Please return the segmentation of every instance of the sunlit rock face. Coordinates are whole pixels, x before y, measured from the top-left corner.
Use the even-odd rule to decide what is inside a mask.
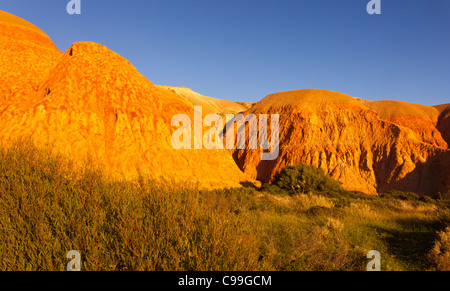
[[[193,106],[177,94],[157,87],[139,73],[127,60],[100,44],[85,42],[75,43],[64,53],[60,52],[44,33],[24,20],[2,12],[0,16],[0,49],[2,77],[0,93],[0,140],[6,145],[16,138],[29,138],[38,145],[47,146],[81,164],[88,160],[103,166],[108,175],[123,179],[135,179],[140,175],[167,178],[198,183],[203,187],[217,187],[238,186],[246,179],[233,160],[230,152],[223,150],[175,150],[170,141],[175,128],[171,126],[172,117],[181,113],[193,116]]]
[[[285,166],[305,163],[319,167],[343,184],[345,188],[373,194],[395,189],[433,195],[440,192],[448,191],[450,178],[449,173],[449,152],[447,144],[436,127],[439,113],[435,108],[416,105],[423,111],[413,112],[402,107],[399,111],[408,113],[408,115],[400,115],[395,112],[387,114],[381,110],[385,106],[368,106],[361,100],[339,93],[325,90],[310,89],[271,94],[246,111],[245,114],[279,114],[280,150],[279,157],[273,161],[261,161],[260,150],[235,150],[234,157],[240,168],[252,177],[267,183]],[[402,106],[394,102],[391,106]],[[424,115],[424,111],[431,115]]]

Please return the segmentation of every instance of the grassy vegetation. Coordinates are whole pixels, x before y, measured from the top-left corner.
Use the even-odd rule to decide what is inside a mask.
[[[134,184],[108,180],[101,171],[88,164],[81,169],[74,169],[68,161],[25,143],[16,143],[8,150],[0,149],[0,270],[64,270],[68,261],[66,254],[71,250],[78,250],[82,256],[82,270],[365,270],[368,261],[365,257],[368,251],[374,249],[382,254],[382,270],[429,270],[450,268],[450,229],[446,228],[450,221],[449,201],[428,199],[412,194],[394,192],[375,197],[345,191],[313,169],[303,166],[288,169],[285,176],[279,175],[277,187],[266,187],[261,190],[246,188],[207,191],[169,181],[153,181],[142,179]],[[310,188],[291,187],[292,185],[302,185]]]

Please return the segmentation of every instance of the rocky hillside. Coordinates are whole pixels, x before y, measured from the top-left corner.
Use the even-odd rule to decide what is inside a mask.
[[[437,127],[438,119],[440,114],[438,110],[434,107],[398,101],[375,101],[373,102],[364,102],[364,105],[368,108],[377,112],[381,119],[412,129],[416,135],[415,138],[421,140],[426,143],[434,145],[438,147],[448,148],[448,145],[442,136],[441,133]]]
[[[280,114],[280,153],[278,159],[271,161],[260,161],[260,150],[235,150],[234,158],[241,169],[253,177],[266,183],[270,182],[274,175],[284,167],[302,162],[319,167],[336,179],[342,182],[345,188],[374,194],[392,189],[396,189],[432,195],[448,191],[450,180],[450,151],[437,126],[439,112],[437,108],[393,102],[367,103],[363,104],[361,100],[339,93],[323,90],[310,89],[273,94],[268,96],[248,110],[244,114]]]
[[[140,74],[127,60],[100,44],[85,42],[73,44],[65,53],[60,52],[43,32],[25,21],[4,12],[0,12],[0,53],[2,76],[0,87],[0,142],[6,146],[18,138],[28,138],[40,145],[46,145],[81,164],[88,159],[104,166],[108,174],[118,178],[132,179],[141,174],[197,182],[206,187],[239,186],[241,181],[245,180],[243,173],[239,170],[228,151],[190,150],[174,150],[171,143],[171,137],[175,128],[171,126],[171,117],[182,112],[193,118],[193,109],[191,104],[176,94],[159,88]]]

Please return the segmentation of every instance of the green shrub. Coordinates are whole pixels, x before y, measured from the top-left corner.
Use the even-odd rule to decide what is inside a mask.
[[[298,193],[326,193],[332,195],[346,192],[344,191],[339,182],[326,175],[322,169],[317,168],[303,164],[297,164],[299,165],[286,167],[276,174],[272,183],[272,190],[269,185],[265,188],[273,191],[274,186],[291,194]]]

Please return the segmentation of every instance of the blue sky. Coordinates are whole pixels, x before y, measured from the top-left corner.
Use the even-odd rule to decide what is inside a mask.
[[[369,15],[366,11],[367,0],[127,0],[81,0],[82,15],[69,15],[66,11],[67,0],[1,0],[0,9],[17,15],[35,24],[48,34],[61,51],[66,51],[73,42],[91,41],[103,44],[126,58],[145,76],[155,84],[188,87],[202,94],[217,98],[244,102],[257,101],[274,92],[308,88],[328,89],[371,100],[397,100],[432,105],[450,103],[450,0],[382,0],[382,15]]]

